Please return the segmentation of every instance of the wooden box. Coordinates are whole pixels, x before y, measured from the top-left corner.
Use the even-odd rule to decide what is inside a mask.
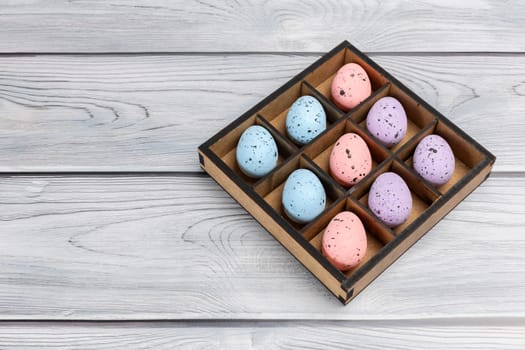
[[[442,115],[349,43],[345,41],[307,68],[199,147],[199,157],[202,168],[237,201],[345,305],[362,290],[482,182],[487,178],[495,161],[494,156]],[[344,273],[335,268],[322,254],[320,248],[323,231],[331,219],[344,209],[353,211],[362,219],[368,239],[367,255],[358,266]],[[319,177],[327,193],[327,206],[321,215],[307,225],[300,225],[288,219],[281,206],[281,196],[284,182],[289,174],[297,168],[310,169]],[[367,207],[367,193],[374,179],[385,171],[394,171],[405,180],[411,191],[413,206],[411,214],[406,223],[392,229],[380,223]],[[329,174],[328,161],[331,148],[339,136],[351,131],[363,137],[371,152],[374,165],[371,172],[360,182],[347,190],[335,182]],[[279,156],[277,167],[265,177],[255,180],[243,175],[236,163],[236,146],[243,131],[253,124],[263,125],[272,134],[278,146]],[[437,188],[427,183],[411,168],[412,154],[418,142],[425,136],[433,133],[438,134],[447,140],[455,155],[456,166],[452,179],[446,184]],[[408,132],[402,142],[390,149],[384,148],[367,132],[365,122],[368,111],[375,101],[384,96],[392,96],[398,99],[404,107],[408,118]],[[327,129],[308,144],[298,148],[286,135],[285,120],[289,107],[301,95],[311,95],[320,100],[327,114]],[[372,95],[347,113],[339,110],[331,100],[330,91],[331,82],[338,68],[349,62],[356,62],[365,69],[372,83]]]

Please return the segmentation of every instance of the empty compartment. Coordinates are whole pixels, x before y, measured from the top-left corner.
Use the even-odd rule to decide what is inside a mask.
[[[346,277],[351,276],[371,259],[379,253],[383,247],[391,241],[394,237],[393,233],[388,227],[377,221],[373,215],[357,201],[349,197],[344,197],[327,210],[315,222],[303,229],[302,234],[317,250],[322,252],[322,239],[325,229],[333,218],[339,213],[343,211],[350,211],[357,215],[360,219],[365,229],[367,240],[367,248],[364,257],[358,265],[347,271],[343,272]]]
[[[305,80],[330,101],[332,101],[331,88],[332,82],[338,70],[346,64],[351,63],[359,64],[366,72],[370,80],[372,89],[372,93],[388,82],[384,76],[376,70],[362,57],[348,48],[345,48],[328,59],[306,76]]]
[[[430,124],[434,123],[436,119],[435,115],[423,106],[407,93],[395,85],[393,84],[389,86],[388,93],[381,97],[389,96],[398,100],[405,110],[407,117],[407,129],[405,137],[397,144],[391,147],[390,150],[394,152],[398,150],[419,132]],[[371,104],[369,109],[364,113],[359,115],[356,119],[360,126],[366,129],[366,126],[368,113],[373,104]],[[375,103],[380,98],[376,98],[374,102]],[[377,136],[372,134],[375,138]]]
[[[449,181],[441,186],[431,186],[441,193],[444,194],[466,177],[468,173],[485,159],[484,153],[477,148],[475,144],[471,142],[454,127],[441,118],[436,123],[427,129],[412,142],[399,152],[399,158],[403,159],[408,167],[413,168],[413,154],[420,141],[426,136],[433,134],[437,134],[445,139],[454,153],[455,163],[454,171]]]
[[[307,84],[301,81],[299,81],[277,97],[260,110],[259,114],[271,124],[278,131],[291,142],[293,142],[289,137],[286,128],[286,119],[291,106],[299,98],[303,96],[311,96],[317,99],[321,103],[326,115],[326,124],[327,128],[343,116],[344,115],[333,106],[321,95]],[[317,130],[312,130],[313,132]]]
[[[412,202],[412,207],[409,216],[405,222],[395,227],[390,228],[396,235],[401,232],[417,219],[421,217],[430,206],[440,197],[440,193],[431,187],[418,176],[414,171],[398,160],[391,160],[384,163],[364,181],[360,182],[350,194],[354,198],[363,204],[376,219],[378,221],[382,221],[373,212],[368,205],[369,192],[372,185],[378,176],[387,172],[392,172],[400,176],[408,186]],[[386,190],[390,193],[390,188]]]
[[[263,198],[275,211],[293,225],[297,230],[308,224],[297,223],[289,218],[285,212],[282,203],[282,195],[285,181],[292,172],[298,169],[307,169],[311,171],[318,177],[322,184],[326,194],[325,210],[333,203],[344,194],[344,189],[339,186],[331,180],[328,176],[317,169],[311,162],[301,155],[296,155],[273,172],[255,184],[254,188],[257,194]]]
[[[336,124],[330,129],[310,144],[304,148],[304,154],[314,162],[321,169],[328,174],[330,174],[329,160],[333,148],[339,138],[346,133],[356,133],[365,141],[370,151],[372,159],[372,172],[376,166],[389,157],[390,152],[371,138],[372,137],[351,120],[349,118],[345,118]]]
[[[259,116],[254,114],[233,128],[210,147],[211,150],[237,175],[247,183],[251,185],[255,183],[258,179],[249,177],[242,172],[237,164],[236,153],[237,145],[242,134],[247,128],[253,125],[260,125],[270,132],[276,142],[278,150],[278,160],[276,168],[283,163],[285,159],[292,155],[296,150],[295,146],[287,142],[275,129]]]

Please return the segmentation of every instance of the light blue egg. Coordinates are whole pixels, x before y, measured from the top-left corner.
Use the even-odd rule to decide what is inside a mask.
[[[283,188],[282,199],[284,210],[287,216],[294,221],[302,224],[310,222],[320,214],[324,210],[326,203],[326,194],[323,186],[320,180],[312,171],[305,169],[298,169],[291,173],[288,177]]]
[[[237,163],[241,171],[248,176],[254,178],[259,178],[267,174],[276,167],[278,158],[278,149],[275,141],[272,135],[264,127],[257,125],[252,125],[243,132],[237,145],[236,154]]]
[[[320,102],[315,98],[311,96],[302,96],[293,103],[288,112],[286,119],[286,129],[289,137],[297,144],[303,145],[309,142],[326,129],[326,114]]]

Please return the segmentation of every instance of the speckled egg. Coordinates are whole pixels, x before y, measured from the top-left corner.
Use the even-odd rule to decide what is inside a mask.
[[[282,194],[282,202],[285,213],[292,220],[302,224],[310,222],[324,210],[326,203],[326,195],[325,190],[320,180],[312,171],[305,169],[297,169],[290,174],[285,182]]]
[[[427,136],[421,140],[414,151],[413,160],[413,167],[420,176],[432,184],[438,186],[445,184],[450,180],[454,172],[455,166],[455,160],[453,152],[446,140],[438,135],[435,134]]]
[[[275,140],[268,130],[261,126],[257,125],[253,125],[246,129],[242,134],[239,140],[236,150],[236,157],[237,163],[241,171],[248,176],[254,178],[258,178],[267,174],[276,167],[278,159],[278,149]]]
[[[335,180],[343,186],[348,187],[356,184],[370,172],[372,167],[372,160],[370,151],[364,140],[357,133],[348,133],[341,136],[336,142],[331,152],[329,160],[330,173]]]
[[[293,103],[288,112],[286,119],[286,128],[288,136],[297,144],[303,145],[309,142],[326,129],[326,114],[320,102],[315,98],[311,96],[302,96]]]
[[[378,176],[371,186],[368,199],[368,205],[371,211],[385,224],[390,227],[395,227],[400,225],[405,222],[408,218],[412,209],[412,199],[410,191],[404,180],[398,174],[391,172],[387,172]]]
[[[322,253],[336,268],[342,271],[346,271],[358,265],[362,261],[365,256],[367,247],[367,241],[365,229],[359,217],[355,214],[349,211],[343,211],[336,215],[330,222],[323,233],[322,242]]]
[[[405,137],[407,130],[407,115],[401,103],[394,97],[387,96],[378,100],[371,108],[368,113],[366,121],[367,129],[380,143],[386,147],[391,147],[397,144]]]
[[[365,70],[359,65],[355,63],[348,63],[341,67],[337,72],[332,82],[331,91],[332,99],[337,106],[344,111],[348,111],[356,106],[361,102],[371,95],[372,88],[370,80]]]

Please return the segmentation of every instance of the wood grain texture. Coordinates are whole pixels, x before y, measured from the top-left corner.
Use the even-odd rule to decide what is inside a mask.
[[[89,56],[18,56],[0,57],[0,171],[199,171],[196,147],[314,61],[319,56],[275,55],[187,55]],[[495,171],[525,171],[524,115],[525,111],[525,56],[434,56],[426,57],[373,55],[375,60],[498,156]]]
[[[525,224],[525,122],[525,48],[523,18],[525,3],[518,1],[395,0],[390,2],[348,1],[230,1],[24,0],[2,2],[0,17],[0,172],[135,171],[193,172],[161,176],[146,175],[0,176],[0,349],[147,349],[233,349],[352,348],[358,343],[361,349],[525,349],[525,269],[523,228]],[[350,40],[498,156],[493,177],[470,196],[345,308],[222,190],[198,169],[197,146],[341,41]],[[105,320],[112,322],[70,322],[77,320]],[[38,320],[46,322],[12,322],[8,320]]]
[[[266,323],[254,322],[232,323],[228,322],[214,323],[165,323],[153,322],[149,323],[112,324],[102,323],[51,323],[44,326],[40,323],[12,323],[0,324],[0,347],[12,349],[40,349],[44,348],[63,349],[184,349],[244,350],[257,349],[354,349],[357,343],[360,349],[422,349],[422,343],[425,349],[473,349],[478,350],[517,349],[522,350],[525,345],[525,327],[521,325],[504,326],[487,324],[473,325],[438,324],[395,322],[378,322],[373,324],[364,322],[284,322]]]
[[[215,2],[210,0],[180,1],[157,0],[151,1],[113,0],[109,1],[79,0],[60,0],[56,1],[27,0],[6,2],[2,5],[0,41],[0,52],[202,52],[249,51],[324,52],[347,38],[366,51],[398,52],[403,51],[514,51],[525,52],[523,17],[524,3],[518,0],[502,2],[494,0],[469,1],[435,0],[416,1],[402,0],[385,2],[355,1],[234,1]]]
[[[0,319],[128,320],[163,319],[337,319],[352,320],[480,318],[525,318],[525,261],[522,257],[525,246],[525,178],[496,176],[488,180],[345,308],[340,303],[210,179],[204,176],[184,177],[156,176],[142,177],[78,176],[0,177],[0,243]]]

